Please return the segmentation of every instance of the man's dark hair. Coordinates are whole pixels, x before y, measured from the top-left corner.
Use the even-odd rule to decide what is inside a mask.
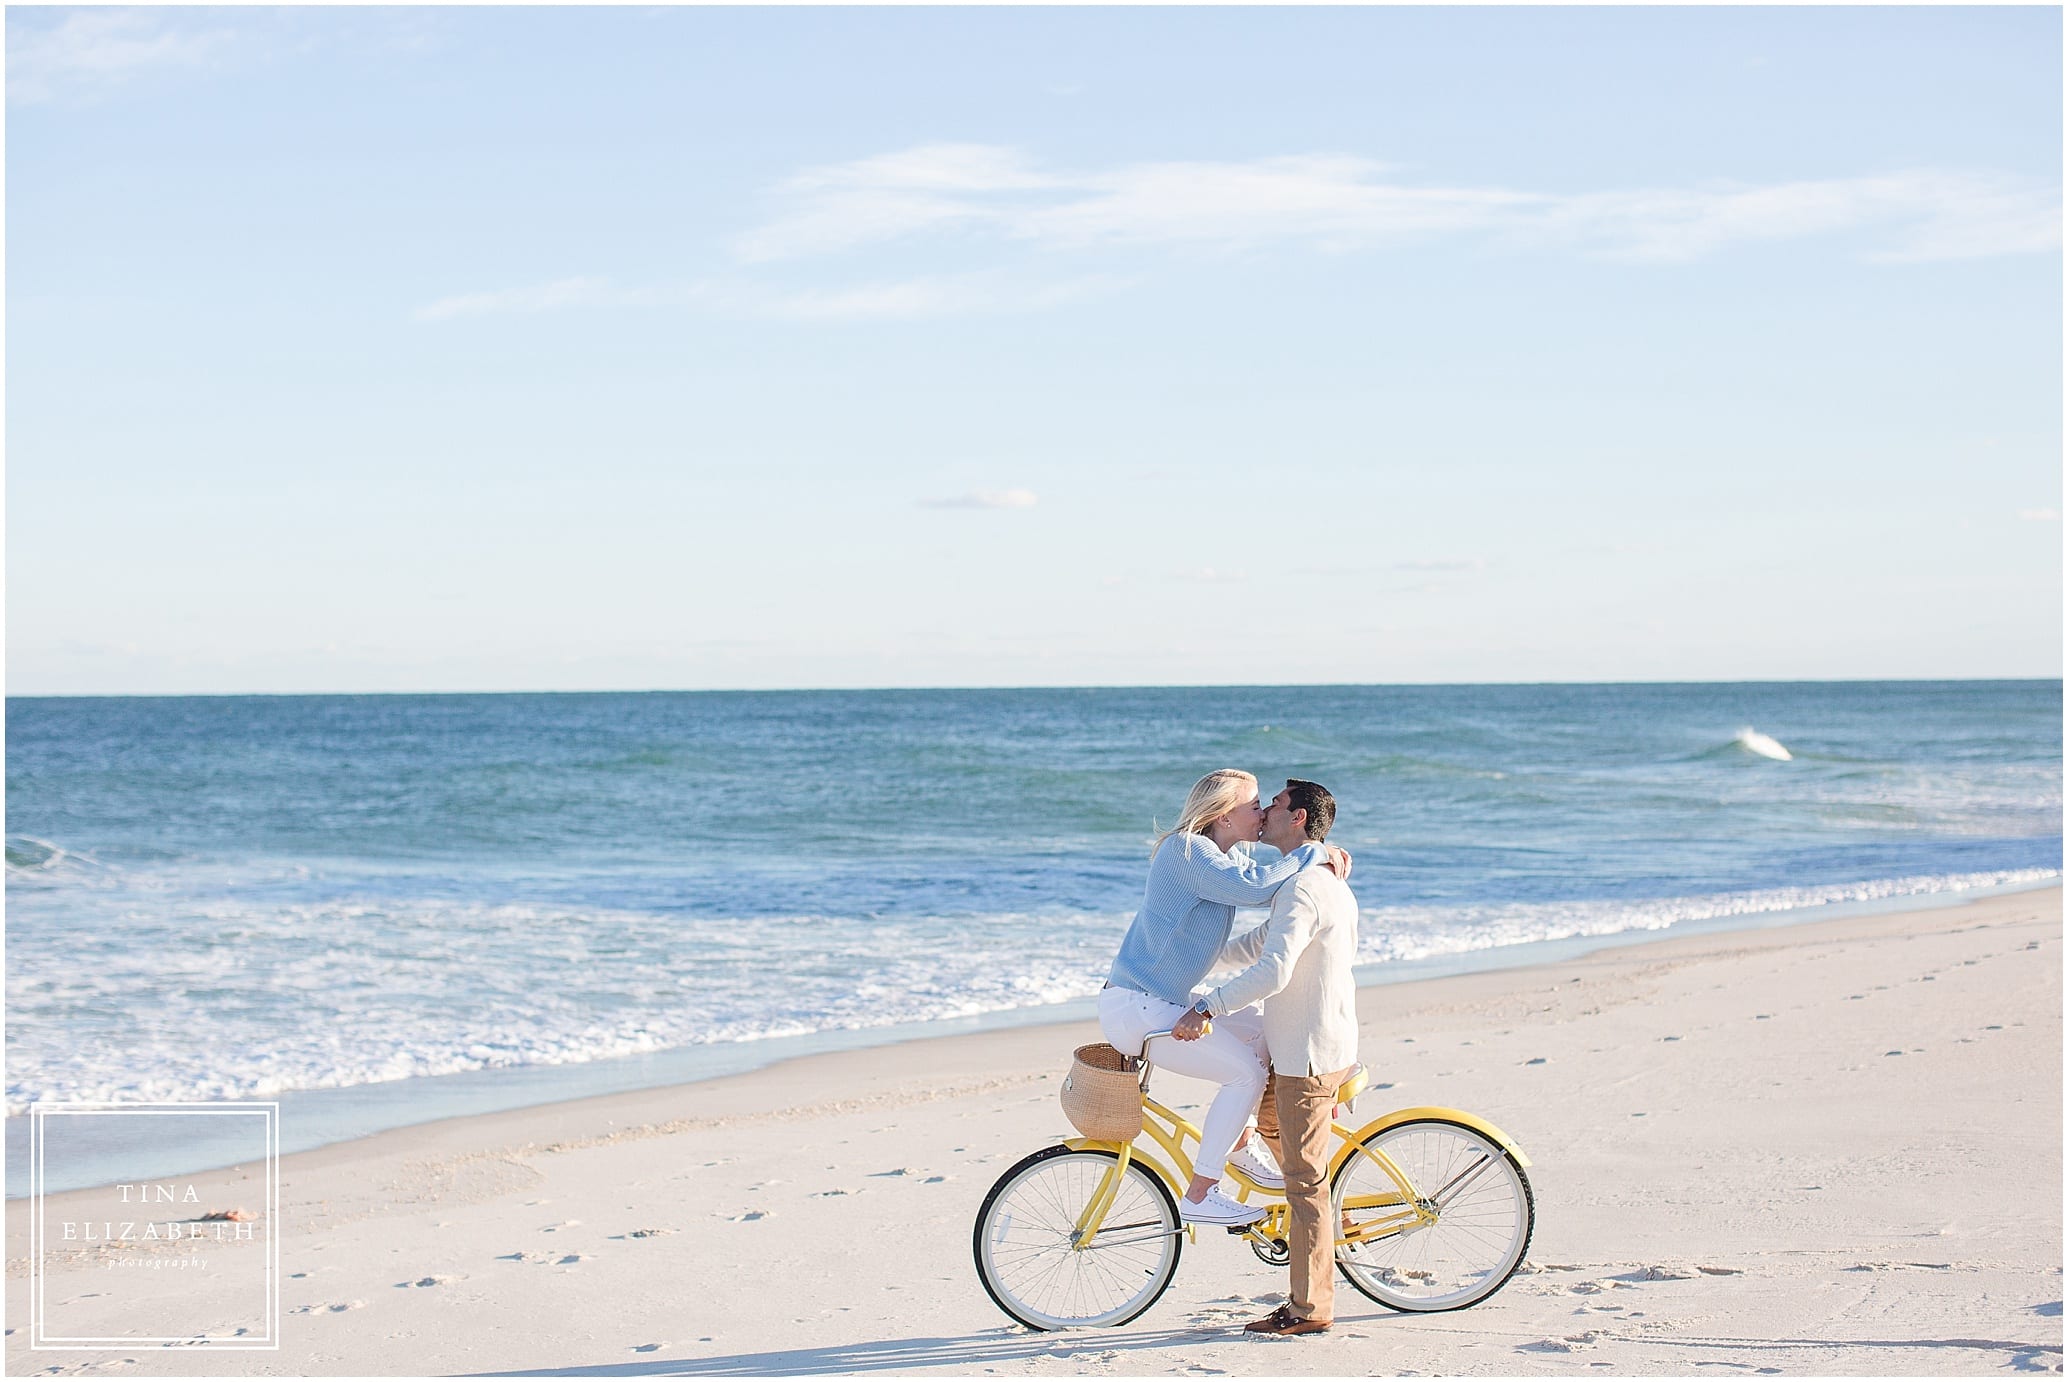
[[[1334,799],[1326,788],[1317,783],[1296,779],[1288,779],[1286,785],[1289,809],[1306,811],[1304,830],[1307,839],[1318,842],[1325,840],[1333,824],[1336,810]]]

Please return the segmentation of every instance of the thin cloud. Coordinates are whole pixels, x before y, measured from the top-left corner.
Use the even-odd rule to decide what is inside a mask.
[[[1106,275],[1089,275],[1051,281],[1017,281],[987,274],[932,276],[828,290],[802,291],[740,301],[740,306],[751,315],[814,321],[852,321],[912,319],[954,314],[1003,313],[1039,310],[1110,292],[1124,285],[1125,280]]]
[[[420,322],[441,322],[463,317],[536,313],[567,309],[634,306],[697,306],[732,317],[831,323],[919,319],[936,316],[1035,311],[1125,288],[1129,280],[1109,275],[1085,275],[1045,281],[992,273],[971,273],[869,283],[834,289],[781,290],[740,278],[622,286],[604,277],[579,276],[515,288],[450,295],[414,309],[411,315]]]
[[[1081,172],[1050,171],[1010,146],[931,144],[801,171],[773,189],[781,214],[735,239],[734,252],[745,264],[773,266],[818,260],[896,241],[962,242],[1068,251],[1115,248],[1223,253],[1280,243],[1339,253],[1446,238],[1475,237],[1490,245],[1655,263],[1690,262],[1742,245],[1869,232],[1879,239],[1861,252],[1869,261],[1898,263],[2056,250],[2061,241],[2059,189],[1997,174],[1912,171],[1858,178],[1553,194],[1506,188],[1410,185],[1386,164],[1343,154],[1309,154],[1236,161],[1139,162]],[[692,285],[625,288],[588,278],[442,298],[415,311],[418,321],[579,307],[689,301],[733,316],[818,323],[913,320],[939,316],[1037,311],[1111,293],[1134,282],[1129,277],[995,269],[830,286],[782,285],[737,272]]]
[[[1459,572],[1485,570],[1488,564],[1484,558],[1464,558],[1459,559],[1425,560],[1408,560],[1395,563],[1393,569],[1404,571],[1439,572]]]
[[[148,9],[78,9],[66,11],[53,23],[29,9],[17,8],[8,15],[7,96],[10,104],[31,104],[51,100],[67,93],[100,91],[152,70],[201,66],[223,54],[237,40],[236,32],[226,26],[195,27],[180,14]]]
[[[920,507],[943,509],[1025,509],[1037,506],[1038,498],[1035,492],[1020,488],[976,491],[953,497],[922,500],[918,502]]]
[[[411,315],[420,322],[440,322],[463,317],[502,314],[525,314],[580,307],[649,306],[674,301],[687,301],[702,295],[698,285],[654,285],[624,288],[603,277],[578,276],[518,288],[456,295],[442,298],[416,309]]]
[[[436,10],[370,7],[348,11],[286,7],[215,8],[159,6],[57,8],[15,5],[7,15],[7,100],[17,106],[108,97],[139,78],[179,73],[216,76],[304,56],[320,48],[332,56],[357,57],[390,69],[398,56],[417,57],[441,47],[451,21]]]
[[[2052,249],[2060,244],[2059,196],[2053,191],[2003,177],[1911,170],[1886,176],[1786,183],[1760,187],[1721,186],[1585,195],[1569,199],[1546,214],[1543,227],[1550,236],[1603,247],[1628,259],[1687,262],[1741,244],[1778,241],[1873,227],[1893,233],[1895,242],[1864,256],[1877,262],[1920,262]]]
[[[1406,182],[1381,162],[1343,154],[1305,154],[1236,161],[1141,162],[1079,172],[1048,171],[1009,146],[936,144],[803,171],[773,189],[782,213],[736,239],[735,250],[744,261],[763,262],[832,254],[897,239],[985,236],[1057,249],[1123,246],[1238,249],[1276,242],[1303,242],[1326,251],[1345,252],[1428,238],[1480,234],[1512,245],[1572,248],[1594,256],[1684,262],[1742,244],[1868,229],[1886,237],[1867,257],[1887,261],[1918,261],[2049,250],[2061,243],[2059,189],[2001,175],[1919,170],[1872,176],[1761,185],[1723,184],[1570,194],[1497,187],[1427,186]]]

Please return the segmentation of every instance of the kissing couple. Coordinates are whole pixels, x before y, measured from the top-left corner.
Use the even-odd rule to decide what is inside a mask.
[[[1333,1322],[1335,1236],[1327,1177],[1330,1126],[1337,1092],[1358,1068],[1354,966],[1357,906],[1348,886],[1349,853],[1325,842],[1337,814],[1333,796],[1318,783],[1291,778],[1266,807],[1252,773],[1221,768],[1195,783],[1174,826],[1155,840],[1143,903],[1124,937],[1098,1004],[1101,1029],[1108,1042],[1122,1053],[1142,1055],[1152,1034],[1169,1031],[1155,1064],[1219,1085],[1203,1121],[1193,1179],[1178,1207],[1185,1223],[1241,1227],[1263,1218],[1264,1210],[1234,1201],[1216,1188],[1231,1163],[1259,1185],[1285,1191],[1290,1211],[1291,1289],[1287,1305],[1244,1327],[1251,1332],[1298,1335],[1324,1332]],[[1238,937],[1232,934],[1237,907],[1269,907],[1268,920]],[[1210,971],[1236,965],[1242,972],[1209,992],[1195,993]],[[1265,865],[1248,852],[1259,841],[1283,856]]]

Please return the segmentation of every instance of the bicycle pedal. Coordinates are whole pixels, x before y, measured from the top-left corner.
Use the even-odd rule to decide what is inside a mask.
[[[1226,1232],[1232,1236],[1243,1237],[1248,1235],[1253,1225],[1226,1225]]]

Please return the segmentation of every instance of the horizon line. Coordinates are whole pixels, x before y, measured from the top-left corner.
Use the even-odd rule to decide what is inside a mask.
[[[192,699],[393,697],[530,696],[881,694],[895,692],[1054,692],[1087,691],[1361,689],[1384,688],[1417,689],[1512,687],[1708,687],[1817,685],[1970,685],[2016,683],[2061,684],[2062,676],[1916,677],[1822,677],[1723,679],[1674,679],[1229,683],[1215,682],[1000,685],[696,687],[638,687],[603,689],[538,688],[486,690],[362,690],[182,692],[5,692],[5,700],[136,699]]]

